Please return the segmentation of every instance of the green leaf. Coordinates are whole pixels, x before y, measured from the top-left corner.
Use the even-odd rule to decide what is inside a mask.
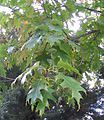
[[[66,4],[67,8],[71,13],[75,11],[76,9],[75,2],[72,0],[67,0]]]
[[[103,28],[104,24],[104,16],[100,16],[98,21],[96,22],[99,23]]]
[[[39,111],[39,114],[42,116],[44,113],[46,107],[49,107],[49,103],[48,100],[52,100],[52,101],[56,102],[56,98],[52,95],[54,91],[54,90],[48,87],[43,80],[36,80],[33,85],[32,87],[33,87],[29,92],[27,96],[27,97],[26,101],[29,102],[31,101],[31,105],[34,105],[38,99],[37,108],[36,106],[36,111]]]
[[[71,46],[67,43],[63,42],[65,41],[60,41],[62,42],[58,42],[60,43],[58,44],[61,50],[63,50],[66,54],[70,55],[71,50]]]
[[[53,46],[56,42],[60,42],[59,41],[64,39],[64,36],[56,34],[52,34],[54,35],[49,35],[47,38],[51,46]]]
[[[73,41],[69,41],[69,46],[70,44],[72,48],[77,50],[78,52],[80,50],[80,46],[79,46],[75,43]]]
[[[21,49],[26,48],[33,49],[31,48],[35,47],[36,44],[41,42],[42,36],[41,34],[41,36],[37,34],[37,35],[32,36],[22,47]]]
[[[53,90],[55,89],[53,89],[47,86],[47,90],[43,90],[42,93],[43,96],[45,101],[45,98],[47,100],[48,99],[52,100],[56,102],[56,98],[51,94],[56,91]]]
[[[38,112],[39,110],[39,114],[41,117],[44,113],[46,107],[49,107],[49,104],[47,100],[43,100],[45,101],[39,101],[36,109],[37,109]]]
[[[27,100],[28,104],[31,99],[31,105],[35,103],[38,98],[40,100],[43,101],[43,97],[41,91],[41,90],[45,89],[43,90],[47,90],[47,88],[44,81],[42,80],[35,80],[33,86],[32,84],[32,89],[28,92],[26,102]]]
[[[7,54],[7,46],[3,44],[1,44],[0,47],[0,59],[5,57]]]
[[[12,6],[15,6],[17,2],[18,1],[12,0],[10,2]]]
[[[51,94],[55,91],[53,89],[49,88],[47,88],[47,91],[45,90],[42,91],[43,99],[43,101],[39,101],[39,102],[36,109],[38,109],[36,110],[40,112],[38,113],[42,116],[44,113],[46,107],[50,108],[49,107],[49,104],[48,100],[52,100],[52,101],[56,102],[56,98]]]
[[[43,24],[38,26],[37,31],[38,31],[41,32],[39,31],[45,32],[45,33],[49,31],[48,25],[47,24]]]
[[[70,73],[72,71],[76,73],[81,76],[81,75],[77,69],[72,66],[67,62],[65,62],[60,59],[60,60],[57,65],[58,65],[59,68],[64,68],[64,69],[69,71]]]
[[[80,107],[80,100],[82,97],[80,93],[80,91],[82,91],[86,93],[85,89],[82,87],[81,87],[80,83],[75,80],[74,78],[67,76],[66,77],[63,73],[59,73],[57,76],[57,79],[63,79],[64,80],[61,84],[61,85],[63,88],[67,88],[72,91],[72,98],[74,98],[77,102],[78,106],[78,110]]]
[[[54,56],[55,56],[62,59],[62,60],[66,62],[67,61],[69,61],[70,57],[69,55],[68,55],[63,51],[58,48],[60,47],[55,48],[57,49],[57,51]]]
[[[0,62],[0,75],[6,77],[6,69],[5,71],[4,66],[2,62]]]
[[[50,30],[51,31],[62,32],[62,28],[61,27],[56,25],[57,26],[50,24],[48,26]]]
[[[7,54],[7,49],[6,51],[7,47],[7,46],[3,44],[1,44],[0,47],[0,75],[5,77],[6,75],[6,71],[4,67],[4,60]]]

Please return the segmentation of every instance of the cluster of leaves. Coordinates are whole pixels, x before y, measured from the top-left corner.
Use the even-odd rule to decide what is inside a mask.
[[[27,95],[27,102],[31,104],[33,110],[35,105],[41,116],[47,106],[49,109],[49,100],[54,100],[52,101],[59,102],[60,97],[65,99],[68,104],[74,104],[76,99],[79,109],[80,107],[80,100],[82,97],[80,91],[85,92],[85,89],[81,87],[80,82],[82,76],[81,75],[84,71],[88,70],[98,70],[100,66],[100,56],[103,55],[103,50],[98,47],[104,37],[103,32],[104,21],[103,17],[104,11],[103,6],[104,6],[103,2],[99,1],[93,1],[91,4],[87,2],[78,4],[76,0],[65,0],[67,1],[59,0],[61,1],[55,0],[35,0],[37,1],[29,0],[19,0],[21,1],[9,0],[11,1],[0,0],[1,5],[8,6],[11,10],[10,14],[1,13],[0,16],[1,17],[0,24],[6,31],[5,35],[8,36],[7,43],[1,45],[0,50],[0,60],[4,61],[0,65],[0,75],[5,75],[5,67],[11,69],[14,65],[19,66],[22,72],[15,80],[12,85],[18,81],[29,91]],[[74,13],[80,20],[81,26],[80,30],[75,33],[71,31],[69,27],[65,27],[65,23],[67,25],[70,20],[74,25],[73,17]],[[85,17],[80,18],[80,13],[84,13]],[[38,4],[38,8],[33,7]],[[6,50],[4,57],[3,51]],[[99,7],[100,11],[96,11]],[[1,47],[7,48],[5,49]]]

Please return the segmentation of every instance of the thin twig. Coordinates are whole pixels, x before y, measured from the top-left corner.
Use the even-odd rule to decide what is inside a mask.
[[[74,37],[75,39],[79,39],[86,36],[91,35],[91,34],[101,32],[98,30],[93,30],[91,31],[90,31],[77,37]]]
[[[82,7],[90,11],[98,13],[102,13],[102,11],[93,9],[92,8],[84,7]]]
[[[66,35],[67,39],[74,40],[75,39],[79,39],[86,36],[96,33],[100,33],[100,31],[98,30],[93,30],[79,36],[72,37],[70,36],[63,30],[63,33]]]
[[[13,82],[15,79],[7,77],[1,76],[0,77],[0,82]]]

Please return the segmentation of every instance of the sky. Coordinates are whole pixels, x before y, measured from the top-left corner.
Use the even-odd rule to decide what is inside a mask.
[[[0,6],[0,12],[5,12],[6,14],[10,14],[11,10],[10,8],[6,7]]]
[[[69,22],[68,20],[68,25],[69,29],[75,32],[77,32],[78,29],[79,31],[80,25],[80,21],[79,17],[78,17],[74,15],[72,16],[74,16],[73,20],[75,21],[74,24],[71,24],[70,20]],[[0,12],[5,12],[6,14],[10,14],[11,10],[10,8],[6,7],[0,6]],[[42,7],[36,3],[32,6],[34,6],[34,8],[36,8],[40,9]]]

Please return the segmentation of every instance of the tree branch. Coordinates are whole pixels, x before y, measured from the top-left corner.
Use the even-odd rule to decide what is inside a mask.
[[[93,30],[79,36],[72,37],[70,36],[63,30],[63,33],[66,35],[67,39],[72,40],[70,41],[80,42],[78,40],[83,37],[96,33],[100,33],[100,30]]]
[[[102,13],[102,11],[93,9],[92,8],[82,7],[90,11],[98,13]]]
[[[72,38],[79,39],[86,36],[91,35],[91,34],[100,32],[100,30],[94,30],[90,31],[77,37],[74,37]]]
[[[0,82],[12,82],[16,79],[6,77],[0,76]]]

